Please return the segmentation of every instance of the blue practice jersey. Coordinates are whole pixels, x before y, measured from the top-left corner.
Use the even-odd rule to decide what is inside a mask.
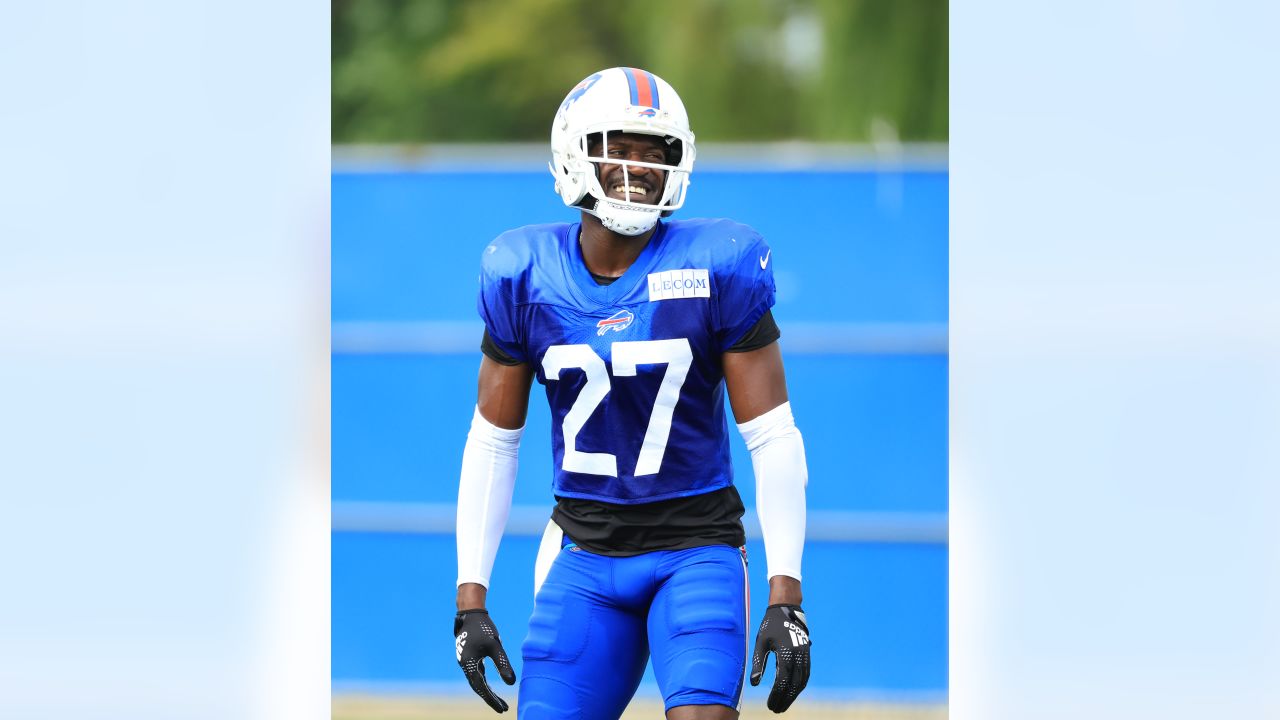
[[[527,226],[502,234],[483,251],[478,307],[491,339],[507,354],[532,366],[546,391],[551,411],[555,495],[624,504],[644,503],[714,491],[732,484],[721,357],[774,303],[775,293],[770,248],[752,228],[722,218],[660,222],[646,247],[624,275],[606,287],[595,283],[581,255],[578,223]]]

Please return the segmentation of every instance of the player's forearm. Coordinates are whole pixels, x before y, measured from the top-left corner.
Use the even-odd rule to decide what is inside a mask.
[[[794,594],[798,594],[806,521],[806,500],[807,470],[802,437],[792,418],[789,403],[784,403],[775,409],[738,426],[751,454],[756,481],[756,508],[765,545],[767,570],[772,587],[775,580],[785,577],[795,581]],[[792,593],[784,589],[779,592],[789,597]],[[790,584],[779,580],[780,587],[785,588]]]
[[[456,606],[459,611],[466,610],[482,609],[486,608],[487,591],[486,587],[477,583],[464,583],[459,586],[457,591]]]
[[[518,448],[522,430],[508,430],[496,427],[487,421],[476,409],[463,455],[457,510],[457,550],[458,572],[457,583],[460,589],[468,583],[487,588],[493,564],[510,509],[517,467]]]

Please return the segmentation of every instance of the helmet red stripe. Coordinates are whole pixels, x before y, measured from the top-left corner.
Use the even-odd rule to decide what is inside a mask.
[[[635,101],[634,104],[638,106],[649,107],[653,107],[655,102],[656,90],[652,80],[647,72],[633,68],[624,68],[636,89]]]

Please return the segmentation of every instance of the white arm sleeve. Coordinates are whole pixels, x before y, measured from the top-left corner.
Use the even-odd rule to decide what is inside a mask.
[[[806,523],[805,489],[807,485],[807,468],[802,437],[795,425],[788,401],[752,420],[737,426],[751,455],[756,482],[756,507],[765,545],[768,577],[783,575],[801,580],[801,565]]]
[[[464,451],[459,488],[456,525],[458,573],[457,584],[477,583],[487,588],[495,557],[510,510],[517,468],[517,455],[523,429],[507,430],[493,425],[484,418],[476,407]]]

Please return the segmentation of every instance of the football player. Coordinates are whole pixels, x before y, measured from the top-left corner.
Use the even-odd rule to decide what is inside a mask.
[[[736,719],[747,669],[753,686],[761,681],[767,654],[775,652],[775,676],[767,707],[785,711],[808,683],[810,646],[800,584],[807,474],[803,442],[791,415],[774,318],[774,259],[765,240],[750,227],[725,219],[662,220],[684,204],[696,150],[684,105],[670,84],[643,69],[611,68],[588,76],[567,95],[553,119],[551,170],[562,202],[581,212],[580,222],[525,226],[502,234],[483,250],[478,308],[485,325],[477,402],[464,452],[457,516],[458,588],[454,630],[457,659],[474,690],[498,713],[509,707],[487,683],[483,660],[488,656],[507,685],[516,679],[485,604],[492,565],[509,510],[531,382],[543,384],[551,410],[556,504],[539,553],[535,605],[522,653],[519,718],[606,720],[622,715],[651,657],[669,720]],[[733,482],[724,401],[725,392],[753,463],[770,587],[770,598],[753,646],[748,633],[748,586],[741,500]]]

